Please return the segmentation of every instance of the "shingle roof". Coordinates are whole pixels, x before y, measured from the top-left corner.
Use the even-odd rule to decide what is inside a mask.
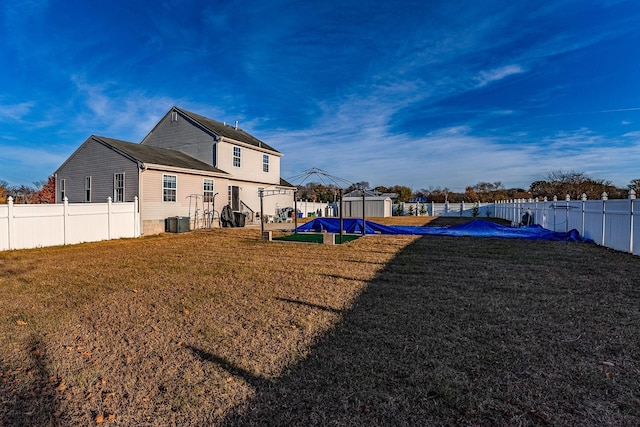
[[[220,136],[261,148],[263,148],[278,153],[279,151],[251,135],[240,129],[208,118],[173,106],[174,109],[206,129]]]
[[[282,178],[280,178],[280,185],[283,186],[291,187],[295,187],[294,185],[290,183],[286,180]]]
[[[124,153],[139,162],[173,167],[226,174],[226,172],[201,161],[179,151],[149,146],[115,139],[92,135],[93,138]]]

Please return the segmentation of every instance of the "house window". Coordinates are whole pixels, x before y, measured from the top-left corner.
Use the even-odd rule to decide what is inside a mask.
[[[174,175],[163,175],[163,202],[176,202],[177,198],[177,177]]]
[[[265,154],[263,156],[263,172],[269,172],[269,156]]]
[[[124,173],[114,173],[114,189],[113,202],[124,202]]]
[[[178,113],[174,111],[174,112],[171,113],[171,122],[177,122],[178,120]]]
[[[241,151],[240,147],[233,146],[233,166],[236,167],[240,167],[241,165]]]
[[[85,179],[85,202],[91,202],[91,176],[86,176]]]
[[[204,203],[208,203],[213,202],[214,198],[214,180],[205,178],[203,181],[203,199]]]
[[[62,179],[59,181],[60,191],[60,200],[63,202],[66,196],[66,179]]]

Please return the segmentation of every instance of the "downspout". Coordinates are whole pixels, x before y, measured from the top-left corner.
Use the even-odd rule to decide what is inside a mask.
[[[144,235],[143,224],[143,208],[144,204],[143,189],[144,189],[143,182],[143,172],[147,169],[146,165],[142,162],[138,162],[138,201],[139,223],[138,225],[139,229],[140,235]]]

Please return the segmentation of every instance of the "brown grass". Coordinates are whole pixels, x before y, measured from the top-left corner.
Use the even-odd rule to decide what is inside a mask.
[[[371,236],[336,246],[260,242],[257,230],[235,229],[209,231],[43,249],[0,253],[0,425],[88,425],[101,421],[106,425],[576,425],[640,423],[640,292],[636,284],[640,271],[640,258],[587,244],[488,239],[399,236]]]

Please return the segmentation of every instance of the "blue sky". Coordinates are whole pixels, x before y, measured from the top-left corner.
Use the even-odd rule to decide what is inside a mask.
[[[314,166],[351,182],[366,181],[373,185],[406,185],[415,190],[439,186],[459,191],[482,180],[524,189],[551,170],[579,171],[622,187],[640,176],[640,1],[625,1],[356,1],[158,1],[14,0],[0,5],[0,173],[0,179],[15,185],[44,180],[91,134],[138,142],[173,105],[228,123],[238,120],[241,128],[282,151],[282,177],[292,177]]]

